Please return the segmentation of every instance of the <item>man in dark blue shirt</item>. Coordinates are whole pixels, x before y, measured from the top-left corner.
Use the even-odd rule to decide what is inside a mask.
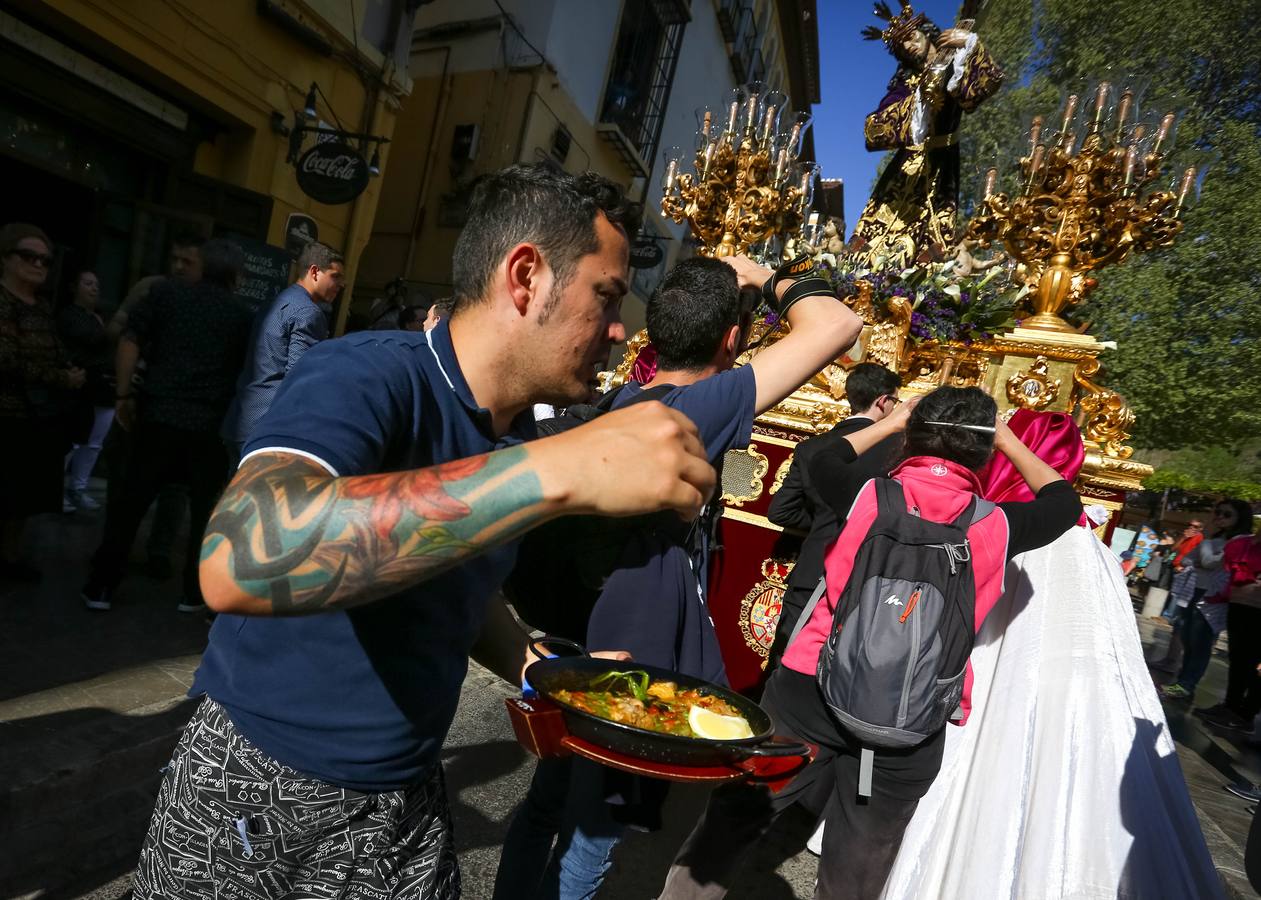
[[[895,464],[903,443],[902,435],[893,435],[835,473],[830,496],[841,498],[841,505],[835,509],[822,498],[810,475],[812,461],[821,456],[833,456],[846,436],[882,420],[896,408],[901,381],[897,373],[875,363],[860,363],[847,373],[845,385],[846,398],[852,414],[824,434],[799,443],[794,450],[788,474],[772,500],[767,514],[772,524],[807,532],[789,578],[767,666],[777,665],[799,616],[822,578],[824,553],[828,545],[839,535],[850,507],[867,480],[888,474]]]
[[[644,404],[555,437],[533,442],[532,403],[572,403],[588,395],[613,343],[624,339],[619,310],[628,282],[629,241],[638,213],[615,185],[596,175],[571,176],[540,166],[514,166],[483,179],[475,191],[454,258],[455,312],[431,333],[364,333],[316,346],[288,376],[247,444],[241,466],[214,513],[201,550],[201,580],[208,604],[219,613],[192,692],[206,695],[180,741],[160,792],[134,884],[136,900],[215,896],[455,898],[460,884],[438,756],[471,654],[516,684],[532,658],[527,637],[497,594],[523,531],[560,514],[636,515],[667,508],[694,517],[715,483],[693,424],[660,404]]]
[[[89,576],[80,593],[89,610],[110,610],[113,592],[123,579],[133,540],[148,509],[163,488],[176,483],[188,485],[190,522],[183,574],[183,596],[177,608],[183,612],[204,611],[198,579],[198,553],[201,534],[229,474],[229,463],[217,431],[232,394],[245,351],[252,313],[233,293],[244,270],[244,252],[238,244],[217,238],[200,247],[202,276],[192,285],[171,278],[160,282],[132,309],[116,357],[119,426],[134,433],[133,444],[115,502],[108,504],[101,543],[93,556]],[[132,394],[131,379],[143,352],[148,370],[138,398]]]
[[[341,254],[324,244],[313,241],[306,245],[298,260],[299,279],[280,292],[269,306],[256,319],[250,341],[249,355],[241,372],[235,397],[223,423],[222,436],[239,458],[241,448],[253,429],[269,408],[283,379],[312,347],[329,337],[329,322],[322,305],[333,303],[344,284],[344,262]]]
[[[759,350],[746,365],[732,368],[745,349],[751,310],[741,286],[760,289],[776,274],[741,256],[720,261],[699,257],[676,264],[654,293],[647,307],[647,332],[658,354],[656,375],[647,385],[628,384],[614,399],[614,409],[634,402],[640,391],[665,386],[671,388],[657,399],[695,422],[708,458],[716,467],[727,451],[748,445],[755,416],[774,406],[850,347],[861,332],[861,320],[832,294],[826,283],[796,300],[785,312],[791,329],[782,339]],[[572,898],[591,896],[601,882],[627,819],[652,824],[659,798],[635,794],[643,786],[621,778],[611,785],[597,766],[582,760],[540,760],[529,792],[506,837],[496,887],[495,900],[524,896]],[[706,534],[695,534],[682,540],[656,529],[634,535],[596,603],[587,631],[587,645],[625,647],[633,659],[723,684],[726,677],[704,590],[709,559]],[[781,280],[776,291],[782,298],[793,285],[792,279]],[[605,795],[614,795],[620,807],[617,818]],[[557,842],[548,862],[553,834]]]

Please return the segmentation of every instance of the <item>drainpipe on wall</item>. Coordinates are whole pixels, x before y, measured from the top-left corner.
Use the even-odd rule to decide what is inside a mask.
[[[452,90],[452,86],[448,79],[449,67],[452,49],[449,45],[421,49],[412,53],[432,52],[440,50],[444,52],[444,58],[439,85],[440,93],[430,128],[430,136],[421,177],[421,181],[414,211],[409,235],[405,262],[400,275],[403,279],[410,279],[427,203],[441,125],[445,119],[446,110]]]
[[[365,190],[352,203],[343,250],[349,265],[346,280],[347,285],[338,301],[333,333],[336,337],[344,333],[346,321],[353,297],[353,288],[359,262],[362,252],[355,253],[354,249],[359,242],[364,231],[371,228],[371,224]],[[364,133],[371,134],[378,117],[378,111],[384,100],[383,92],[377,90],[370,94],[370,105]],[[371,208],[375,211],[375,202]],[[386,155],[388,166],[388,149]]]
[[[365,198],[366,191],[352,201],[343,249],[347,261],[346,286],[338,299],[333,330],[334,337],[343,334],[353,298],[353,289],[355,277],[362,252],[354,253],[354,249],[360,240],[360,235],[368,228],[370,237],[371,222],[367,213],[368,205]],[[402,0],[394,2],[395,24],[391,29],[387,49],[382,50],[384,59],[380,72],[371,88],[365,91],[364,114],[361,119],[361,134],[372,134],[385,98],[383,88],[392,77],[395,67],[394,57],[397,51],[398,35],[397,23],[403,10]],[[359,69],[360,61],[356,56],[355,69],[360,75],[360,80],[364,82],[363,71]],[[358,32],[359,22],[352,22],[352,27]],[[386,153],[387,166],[389,153],[387,148]],[[374,213],[376,204],[371,206]]]

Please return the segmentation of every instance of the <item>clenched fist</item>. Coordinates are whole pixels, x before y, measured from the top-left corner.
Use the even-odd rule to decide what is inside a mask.
[[[695,425],[686,416],[657,402],[644,402],[606,414],[593,421],[563,433],[531,444],[531,457],[535,457],[545,495],[558,497],[564,513],[627,516],[672,509],[685,519],[694,518],[713,492],[717,475],[709,463]]]

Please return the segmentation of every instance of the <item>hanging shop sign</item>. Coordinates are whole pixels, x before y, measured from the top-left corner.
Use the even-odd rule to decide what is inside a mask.
[[[285,247],[290,256],[295,259],[299,257],[306,245],[318,239],[318,225],[314,219],[304,214],[298,213],[291,213],[286,221],[285,236]]]
[[[356,198],[366,187],[370,177],[367,163],[359,153],[347,144],[337,141],[328,141],[315,144],[299,157],[296,164],[298,185],[306,194],[321,203],[332,205],[347,203]]]
[[[640,238],[631,246],[629,263],[631,267],[641,269],[654,267],[660,263],[664,255],[664,249],[655,238]]]

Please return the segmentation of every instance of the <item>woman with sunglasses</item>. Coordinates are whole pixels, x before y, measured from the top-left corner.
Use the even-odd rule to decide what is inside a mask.
[[[1251,509],[1246,502],[1227,498],[1216,504],[1208,536],[1184,558],[1184,564],[1196,569],[1196,586],[1192,600],[1181,622],[1181,637],[1184,648],[1183,662],[1176,681],[1162,689],[1162,695],[1168,699],[1191,700],[1210,663],[1214,644],[1227,623],[1229,574],[1223,567],[1224,552],[1228,541],[1237,536],[1250,534],[1252,527]]]
[[[1225,628],[1229,635],[1229,676],[1225,700],[1209,708],[1196,710],[1207,722],[1237,731],[1252,732],[1254,719],[1261,710],[1261,681],[1258,677],[1258,665],[1261,661],[1261,535],[1252,535],[1253,514],[1249,505],[1240,501],[1223,501],[1215,511],[1215,522],[1219,517],[1238,523],[1232,530],[1237,533],[1225,543],[1221,556],[1222,560],[1220,586],[1211,615],[1221,618],[1220,608],[1225,607]]]
[[[63,458],[68,447],[63,432],[61,393],[67,390],[76,390],[85,384],[85,370],[70,366],[56,332],[52,306],[42,295],[52,262],[51,243],[43,231],[31,224],[12,223],[0,228],[0,420],[4,438],[0,443],[0,581],[38,581],[40,572],[20,559],[22,534],[27,519],[34,514],[61,511]]]

